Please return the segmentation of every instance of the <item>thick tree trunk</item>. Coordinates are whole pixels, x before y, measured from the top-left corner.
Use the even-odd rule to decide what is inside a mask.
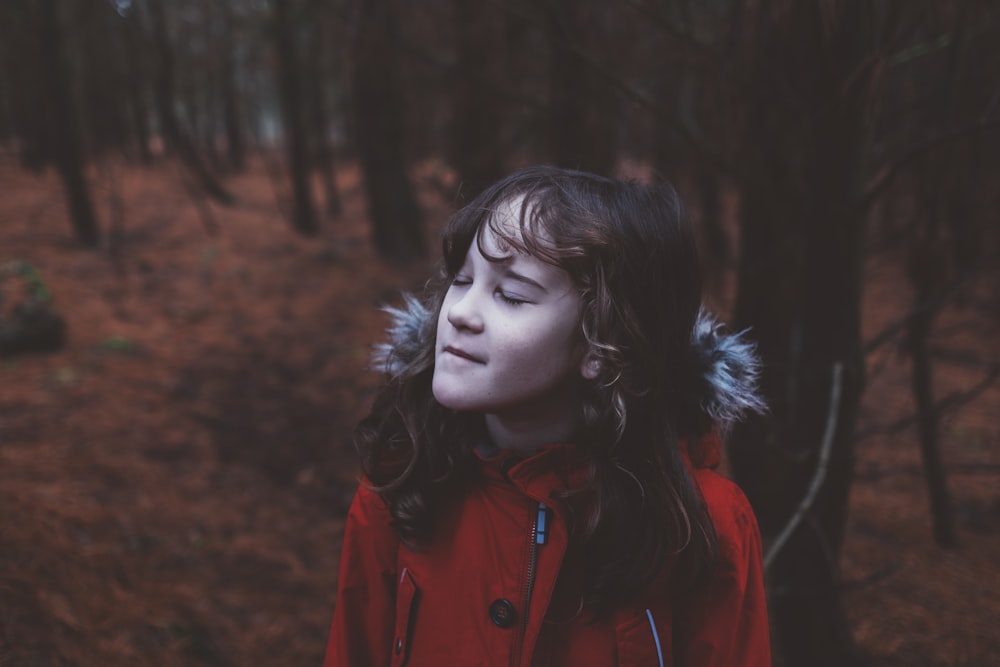
[[[859,266],[862,249],[858,222],[844,212],[822,215],[801,201],[801,207],[773,204],[787,196],[779,187],[750,184],[765,191],[744,192],[740,286],[737,308],[737,327],[752,326],[766,365],[764,388],[771,406],[770,417],[736,428],[730,453],[734,473],[755,506],[763,533],[770,539],[778,534],[796,510],[818,465],[820,443],[829,408],[834,364],[843,363],[845,372],[834,441],[823,487],[805,522],[797,529],[775,561],[771,571],[771,614],[786,665],[853,665],[855,655],[839,589],[839,550],[842,542],[853,459],[853,431],[863,382],[859,322]]]
[[[375,246],[382,256],[403,261],[425,254],[422,227],[422,215],[407,176],[404,133],[401,115],[403,109],[398,80],[396,44],[391,0],[367,0],[358,6],[359,15],[354,45],[353,98],[357,149],[364,177],[364,186]]]
[[[700,204],[700,214],[698,221],[703,260],[702,271],[705,287],[717,296],[723,296],[725,288],[723,280],[731,267],[732,255],[729,238],[723,223],[722,188],[722,181],[717,172],[703,164],[694,167],[694,177]]]
[[[274,34],[278,74],[277,78],[280,98],[288,164],[291,177],[293,194],[293,226],[299,233],[310,236],[318,234],[319,229],[311,192],[308,145],[302,107],[300,79],[293,35],[294,26],[291,17],[290,0],[274,0]]]
[[[840,13],[823,22],[805,2],[762,22],[769,34],[759,34],[751,77],[753,96],[745,130],[740,269],[736,325],[752,327],[766,365],[764,389],[771,406],[770,416],[736,428],[730,450],[734,473],[753,503],[766,539],[778,535],[802,501],[819,462],[819,447],[829,411],[833,368],[842,363],[844,371],[835,434],[823,485],[807,516],[776,557],[770,572],[771,614],[784,664],[830,667],[860,663],[841,599],[838,561],[846,523],[848,494],[852,477],[854,430],[864,379],[860,321],[863,216],[852,204],[858,196],[864,84],[847,85],[865,46],[849,2],[833,7]],[[786,72],[791,81],[775,79],[778,71]]]
[[[110,6],[87,7],[77,3],[71,3],[74,7],[66,17],[79,41],[76,51],[74,70],[80,93],[79,121],[85,133],[84,143],[89,147],[83,152],[97,157],[109,149],[121,150],[130,144],[132,139],[128,114],[127,95],[120,83],[125,77],[125,62],[130,56],[122,44],[119,29],[120,18]]]
[[[590,36],[604,29],[602,13],[606,11],[601,3],[582,3],[575,0],[552,0],[547,6],[548,31],[550,54],[550,103],[548,128],[552,160],[559,165],[606,175],[613,175],[616,161],[615,98],[613,92],[593,70],[592,66],[580,55],[589,48]]]
[[[469,2],[465,0],[454,0],[452,5],[457,43],[458,68],[456,87],[454,93],[455,131],[452,149],[452,160],[458,174],[461,196],[467,200],[473,198],[483,189],[503,176],[504,105],[500,82],[503,61],[503,18],[490,3]]]
[[[59,24],[59,9],[57,0],[40,0],[38,7],[40,24],[40,47],[41,66],[45,82],[47,122],[51,140],[49,144],[52,159],[63,183],[70,220],[77,239],[85,245],[96,246],[100,239],[98,227],[84,171],[85,166],[75,101],[71,92],[70,75],[65,62],[63,34]]]

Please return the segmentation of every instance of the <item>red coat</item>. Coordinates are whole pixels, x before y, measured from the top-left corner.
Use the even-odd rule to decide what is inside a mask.
[[[401,547],[390,527],[390,516],[381,497],[361,487],[348,514],[340,566],[338,594],[324,667],[408,666],[413,667],[470,667],[483,666],[556,667],[621,666],[764,667],[770,665],[770,648],[762,573],[760,537],[753,512],[739,487],[711,470],[719,461],[718,441],[713,437],[693,470],[718,534],[719,561],[712,580],[690,603],[675,609],[661,586],[654,585],[630,604],[597,621],[577,609],[579,596],[565,576],[556,585],[567,544],[566,508],[551,499],[551,491],[564,488],[566,447],[548,448],[501,473],[503,455],[483,462],[484,482],[440,518],[434,541],[420,552]]]

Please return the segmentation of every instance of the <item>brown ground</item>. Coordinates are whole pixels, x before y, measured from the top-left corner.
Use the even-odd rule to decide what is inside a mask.
[[[231,210],[213,208],[221,231],[208,235],[173,166],[94,172],[95,198],[105,224],[115,192],[123,194],[120,253],[85,251],[71,244],[58,180],[21,172],[10,157],[0,156],[0,259],[26,258],[38,268],[69,324],[69,344],[59,353],[0,360],[0,665],[319,665],[334,595],[342,519],[356,474],[349,434],[378,379],[364,369],[369,347],[386,321],[376,305],[395,300],[399,289],[419,287],[428,265],[393,268],[371,254],[356,170],[338,175],[347,213],[313,241],[296,237],[276,210],[274,190],[260,168],[228,182],[241,203]],[[948,553],[933,546],[914,429],[861,441],[843,569],[856,636],[879,665],[989,665],[1000,655],[1000,497],[999,390],[996,386],[941,424],[963,547]],[[911,412],[908,370],[896,347],[874,357],[861,429],[891,422]],[[910,300],[892,264],[872,265],[865,328],[871,335],[902,312]],[[996,363],[997,320],[941,340]],[[433,231],[447,215],[448,205],[429,184],[436,169],[428,166],[417,175]],[[976,383],[982,366],[941,365],[939,395]],[[956,310],[945,321],[961,323],[969,317]]]

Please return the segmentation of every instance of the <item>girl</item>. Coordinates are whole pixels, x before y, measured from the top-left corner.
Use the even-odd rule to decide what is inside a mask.
[[[726,334],[700,310],[699,270],[693,233],[670,186],[627,183],[547,166],[519,171],[486,190],[453,217],[443,235],[444,269],[425,306],[410,297],[407,312],[395,311],[390,343],[380,353],[388,378],[356,434],[365,476],[348,514],[326,667],[402,666],[755,666],[771,664],[758,530],[751,509],[739,488],[711,470],[719,461],[719,441],[712,431],[763,405],[755,393],[758,365],[750,344]]]

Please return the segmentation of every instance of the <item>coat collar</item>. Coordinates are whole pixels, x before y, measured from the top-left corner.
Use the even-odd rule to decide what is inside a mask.
[[[553,493],[578,488],[587,482],[586,463],[573,444],[553,444],[541,447],[536,453],[527,456],[515,451],[496,448],[487,442],[474,448],[475,454],[482,464],[481,469],[488,479],[509,482],[540,502],[548,502]],[[687,439],[682,439],[678,442],[682,459],[690,471],[718,467],[721,461],[721,445],[718,435],[711,431],[693,444]]]

